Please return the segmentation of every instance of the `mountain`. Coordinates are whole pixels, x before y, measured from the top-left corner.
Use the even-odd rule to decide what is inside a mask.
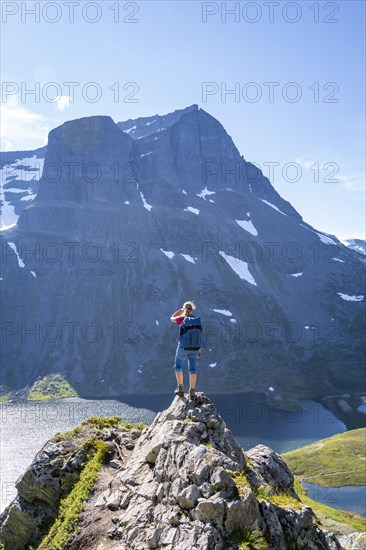
[[[366,255],[366,241],[361,239],[347,239],[349,240],[342,241],[345,245],[358,252],[364,255]]]
[[[32,152],[4,153],[5,189],[31,188],[32,200],[14,202],[17,193],[5,192],[2,208],[11,209],[13,200],[18,218],[14,226],[1,232],[2,257],[1,276],[3,329],[1,382],[3,390],[17,391],[52,373],[62,374],[81,397],[114,396],[130,393],[167,393],[175,386],[173,364],[178,330],[168,319],[186,299],[194,299],[205,326],[204,350],[200,365],[199,386],[210,392],[261,391],[274,403],[359,390],[363,376],[365,320],[364,258],[331,235],[321,233],[306,223],[288,201],[283,200],[260,170],[242,156],[220,122],[196,105],[169,114],[116,123],[108,116],[92,116],[66,122],[49,133],[47,148]],[[40,180],[24,182],[17,171],[23,162],[29,171],[43,160],[43,171]]]
[[[150,426],[119,424],[119,418],[91,418],[72,431],[59,434],[45,444],[24,474],[17,481],[17,496],[0,516],[0,534],[7,550],[20,550],[29,546],[45,550],[56,548],[142,550],[148,548],[163,548],[179,550],[236,550],[243,547],[265,550],[356,550],[362,547],[366,533],[355,532],[338,537],[321,526],[311,507],[302,503],[294,488],[294,478],[283,459],[273,450],[260,444],[245,453],[225,424],[214,405],[204,393],[198,393],[192,402],[176,396],[168,409],[158,413]]]

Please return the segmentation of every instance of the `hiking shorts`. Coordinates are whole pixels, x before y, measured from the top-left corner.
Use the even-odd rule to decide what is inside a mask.
[[[176,351],[175,360],[175,371],[182,371],[186,358],[188,358],[189,368],[189,374],[195,374],[197,371],[197,362],[199,350],[195,351],[190,350],[186,350],[178,344]]]

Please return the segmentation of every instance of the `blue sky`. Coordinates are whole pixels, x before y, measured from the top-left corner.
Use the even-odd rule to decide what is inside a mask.
[[[1,76],[2,84],[2,150],[33,149],[46,143],[48,131],[67,120],[99,114],[111,116],[115,122],[135,117],[166,113],[196,103],[218,119],[229,133],[245,159],[258,164],[280,194],[292,203],[306,221],[318,229],[345,238],[364,238],[365,232],[365,75],[365,3],[361,1],[321,2],[306,1],[273,3],[273,19],[271,23],[269,7],[260,2],[225,2],[173,1],[119,2],[115,1],[91,2],[74,2],[74,22],[70,21],[70,8],[63,2],[39,2],[39,21],[28,11],[36,6],[37,2],[2,2]],[[72,103],[67,82],[76,82]],[[273,101],[269,101],[269,83],[275,83]],[[26,91],[37,87],[41,93],[37,99]],[[47,94],[50,101],[59,94],[62,98],[56,102],[47,101]],[[237,14],[224,13],[236,6]],[[268,163],[275,163],[272,177]],[[234,88],[240,94],[224,94]],[[95,91],[101,96],[92,102]],[[299,101],[291,101],[297,92]],[[202,93],[207,89],[212,90],[210,95]],[[111,87],[120,92],[118,98]],[[259,101],[252,101],[256,92]]]

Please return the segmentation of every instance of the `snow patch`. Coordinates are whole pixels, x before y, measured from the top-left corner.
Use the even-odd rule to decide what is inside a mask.
[[[137,128],[135,124],[134,126],[133,126],[130,128],[126,130],[124,130],[124,133],[128,134],[132,131],[133,131]]]
[[[183,188],[182,193],[186,195],[187,195],[187,193]]]
[[[147,121],[146,126],[148,126],[152,124],[158,120],[156,119],[152,120],[154,121],[148,122]]]
[[[262,199],[258,199],[260,200],[277,211],[283,215],[287,216],[287,214],[283,213],[279,208],[266,200]]]
[[[354,294],[353,296],[338,292],[337,293],[343,300],[348,301],[363,301],[364,297],[363,295],[355,296]]]
[[[333,261],[342,262],[340,263],[345,263],[345,261],[341,259],[337,258],[333,258],[335,257],[331,258]]]
[[[137,189],[141,197],[144,208],[145,208],[149,211],[151,211],[152,207],[151,205],[147,203],[143,194],[139,189],[139,185],[140,184],[136,183],[137,187]]]
[[[255,236],[259,235],[256,229],[250,220],[249,221],[241,220],[235,220],[238,225],[251,234]]]
[[[255,280],[249,271],[247,263],[232,256],[228,255],[221,251],[219,253],[226,261],[233,270],[241,279],[245,280],[251,284],[257,286],[257,284]]]
[[[129,205],[130,203],[127,199],[124,203],[124,204]]]
[[[184,211],[188,211],[193,213],[197,215],[199,214],[199,209],[194,208],[190,206],[186,208],[185,207]]]
[[[144,157],[149,155],[152,154],[152,151],[145,153],[140,155],[140,157]]]
[[[229,321],[235,324],[237,323],[236,319],[232,318],[229,320]]]
[[[170,259],[172,259],[174,256],[175,255],[174,252],[168,251],[166,251],[161,248],[159,249]]]
[[[319,237],[324,244],[327,244],[336,245],[335,241],[329,237],[321,233],[315,232]]]
[[[303,274],[303,272],[297,272],[299,273],[288,274],[289,276],[298,277],[302,276]]]
[[[34,277],[36,278],[36,273],[34,271],[30,271],[30,272],[33,276]]]
[[[158,320],[154,321],[157,323],[155,324],[159,326],[159,321]]]
[[[228,310],[215,309],[211,308],[212,311],[231,317],[232,315],[232,313]]]
[[[193,263],[195,263],[195,259],[189,255],[181,253],[181,254],[184,258],[187,261]]]
[[[217,363],[216,362],[214,363],[209,364],[209,367],[213,368],[216,367]]]
[[[36,194],[34,194],[30,193],[30,194],[23,197],[22,196],[20,200],[23,201],[33,200],[36,196]]]
[[[215,194],[215,192],[209,191],[206,186],[200,193],[196,195],[206,200],[206,198],[205,197],[209,195]]]
[[[11,189],[4,188],[4,185],[10,182],[14,185],[18,182],[30,182],[39,181],[42,174],[44,163],[44,159],[37,158],[36,155],[20,159],[16,159],[13,163],[3,164],[3,167],[0,171],[0,193],[1,215],[1,226],[0,231],[4,231],[13,227],[16,225],[19,217],[15,212],[14,206],[5,197],[8,192],[13,193],[29,193],[20,199],[23,200],[32,200],[35,196],[31,188],[25,189],[12,187]]]
[[[23,261],[19,256],[15,243],[11,242],[8,242],[9,246],[12,248],[15,253],[17,257],[19,267],[24,268],[25,266],[24,262]]]
[[[271,385],[268,389],[270,390],[268,391],[274,391],[274,389]]]

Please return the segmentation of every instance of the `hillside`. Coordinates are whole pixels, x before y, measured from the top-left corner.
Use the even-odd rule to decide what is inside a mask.
[[[354,485],[366,485],[366,428],[360,428],[332,436],[301,448],[286,453],[282,455],[291,470],[295,475],[304,480],[319,485],[329,487],[336,487]]]

